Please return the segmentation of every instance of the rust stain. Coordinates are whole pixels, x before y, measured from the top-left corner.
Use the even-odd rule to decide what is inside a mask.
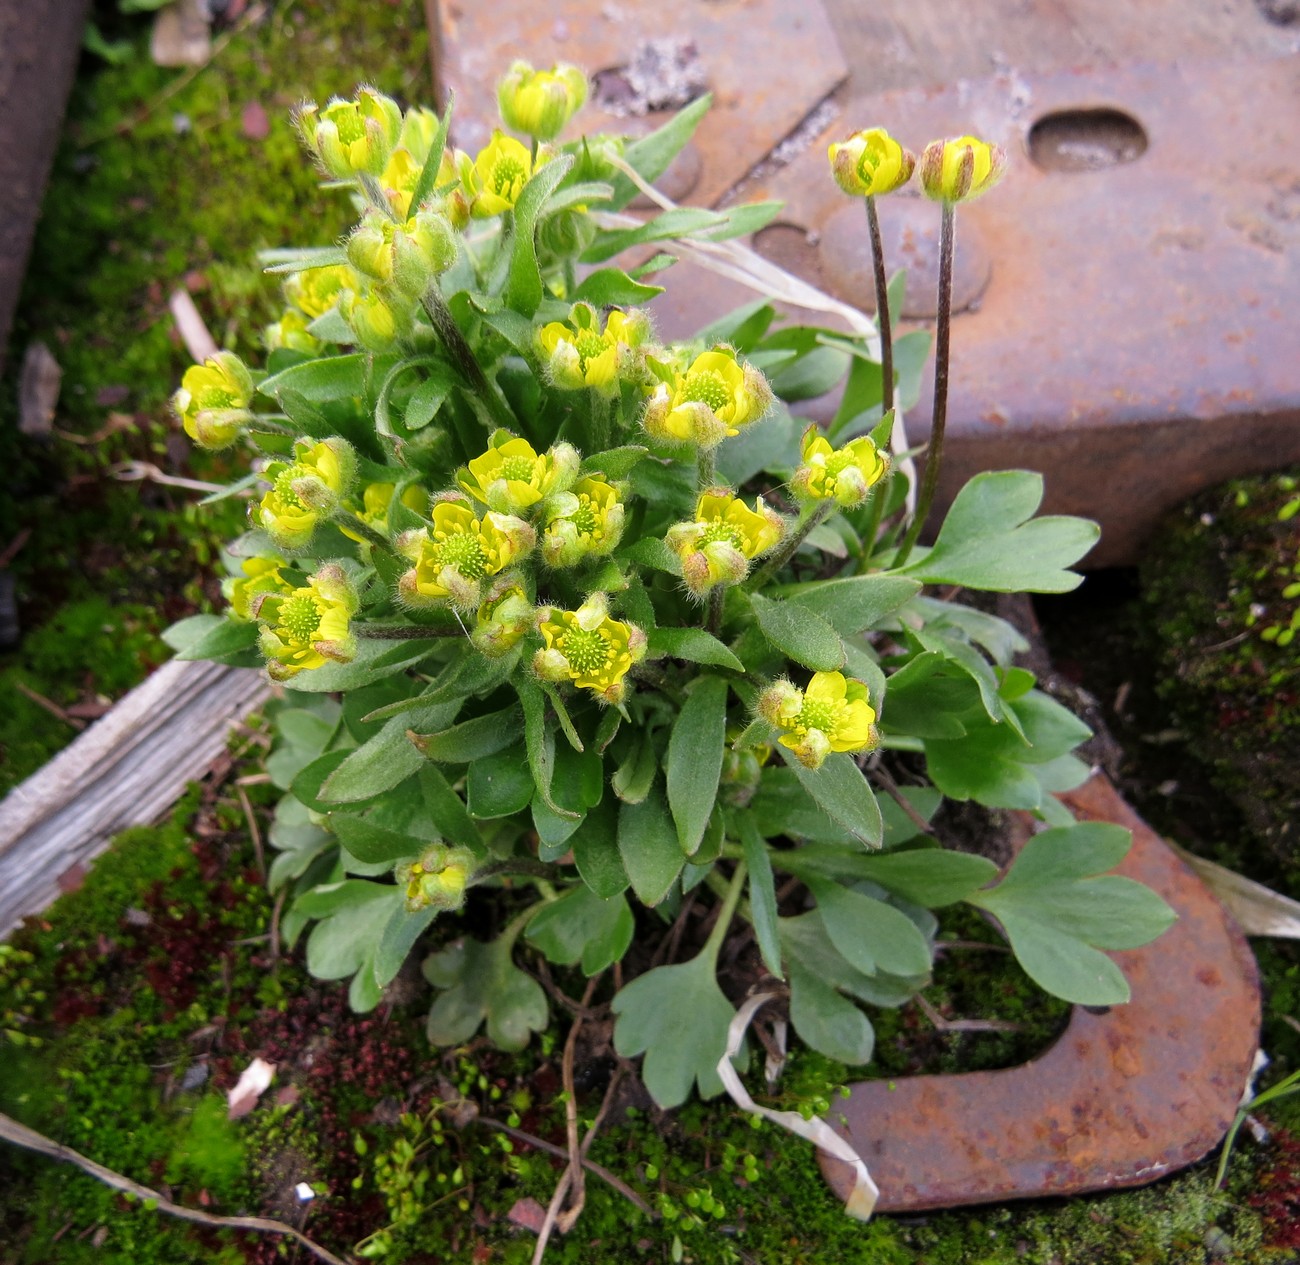
[[[1078,819],[1115,821],[1134,831],[1134,846],[1118,871],[1151,885],[1178,911],[1179,921],[1154,944],[1117,954],[1132,987],[1133,1001],[1096,1015],[1076,1007],[1066,1031],[1052,1048],[1029,1064],[1005,1071],[858,1083],[832,1118],[862,1152],[881,1191],[880,1211],[908,1211],[1141,1185],[1204,1156],[1226,1133],[1252,1065],[1261,1013],[1255,962],[1241,933],[1206,887],[1129,808],[1101,775],[1067,798]],[[843,1165],[822,1155],[822,1169],[835,1193],[846,1198],[853,1180]],[[1189,977],[1189,963],[1200,989],[1170,986]]]

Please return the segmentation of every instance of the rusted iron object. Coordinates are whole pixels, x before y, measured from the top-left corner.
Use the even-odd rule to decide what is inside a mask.
[[[1008,1070],[857,1083],[832,1118],[867,1163],[881,1191],[878,1210],[898,1212],[1035,1197],[1075,1194],[1144,1184],[1203,1157],[1222,1139],[1233,1118],[1252,1066],[1261,1014],[1256,966],[1246,941],[1219,902],[1167,845],[1133,813],[1101,774],[1066,799],[1078,819],[1112,821],[1133,830],[1134,846],[1118,871],[1152,886],[1178,912],[1178,922],[1150,946],[1115,954],[1132,987],[1132,1001],[1099,1014],[1076,1008],[1062,1037],[1039,1059]],[[822,1157],[822,1170],[835,1193],[847,1198],[853,1179],[844,1164]]]
[[[1229,477],[1300,461],[1300,361],[1294,331],[1294,297],[1300,287],[1300,164],[1295,157],[1300,84],[1292,57],[1229,62],[1117,68],[1039,77],[1008,75],[937,91],[900,91],[847,102],[837,122],[787,167],[745,186],[744,197],[785,199],[784,228],[771,227],[754,244],[792,253],[779,234],[803,233],[807,278],[861,306],[870,306],[868,244],[860,205],[843,197],[828,177],[826,143],[859,125],[884,125],[917,151],[931,138],[973,133],[1007,147],[1012,167],[998,190],[958,212],[957,254],[966,255],[965,306],[952,329],[953,362],[942,500],[979,470],[1029,466],[1047,475],[1047,511],[1085,514],[1101,520],[1104,536],[1088,565],[1134,562],[1142,541],[1165,511],[1199,490]],[[939,223],[937,208],[894,195],[879,204],[887,239],[894,236],[889,266],[925,271]],[[929,425],[927,390],[909,422],[909,437],[923,440]],[[924,290],[909,280],[909,311],[917,313]],[[697,324],[718,313],[691,313]]]
[[[498,120],[495,84],[515,57],[524,57],[539,67],[561,60],[579,64],[593,77],[593,96],[568,133],[642,132],[662,123],[674,108],[704,90],[714,92],[714,106],[663,187],[675,198],[710,206],[756,165],[847,77],[847,68],[821,4],[814,0],[664,0],[651,4],[594,4],[589,0],[555,0],[544,7],[515,0],[428,0],[435,82],[440,96],[453,89],[457,100],[454,134],[459,145],[470,150],[485,143]]]

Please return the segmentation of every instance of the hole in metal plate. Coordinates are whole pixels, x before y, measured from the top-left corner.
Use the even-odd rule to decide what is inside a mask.
[[[1145,130],[1135,118],[1119,109],[1103,107],[1068,109],[1053,112],[1035,121],[1028,134],[1029,155],[1034,164],[1046,172],[1084,172],[1100,170],[1137,160],[1148,148],[1148,140]]]

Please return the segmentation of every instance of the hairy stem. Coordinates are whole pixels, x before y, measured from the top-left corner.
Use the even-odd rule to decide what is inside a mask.
[[[725,599],[725,585],[717,584],[708,594],[705,627],[706,631],[715,637],[719,635],[721,631]]]
[[[913,520],[893,562],[893,567],[901,567],[907,560],[922,530],[933,501],[938,482],[944,443],[949,380],[949,353],[955,232],[955,205],[944,202],[942,213],[936,337],[936,361],[931,433],[927,450],[924,478]]]
[[[383,640],[416,640],[447,637],[459,637],[463,635],[463,629],[441,628],[418,625],[393,625],[354,623],[350,627],[351,633],[361,638]]]
[[[496,426],[509,429],[515,424],[513,415],[496,385],[489,381],[451,313],[436,281],[427,287],[422,299],[422,304],[438,336],[444,344],[464,382],[469,387],[471,401],[483,406]]]
[[[697,481],[698,489],[702,492],[716,485],[717,478],[716,467],[716,448],[710,447],[700,447],[697,452]]]
[[[888,281],[886,272],[880,227],[874,196],[866,196],[865,203],[874,270],[877,318],[881,347],[882,391],[882,415],[893,408],[894,385],[892,347],[891,318],[888,300]]]

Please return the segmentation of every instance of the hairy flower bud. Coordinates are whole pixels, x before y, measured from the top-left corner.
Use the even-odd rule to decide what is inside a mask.
[[[471,215],[475,218],[490,218],[513,208],[525,185],[533,174],[533,160],[527,146],[497,130],[493,132],[490,143],[471,161],[465,156],[460,156],[460,172],[463,186],[469,199]]]
[[[477,611],[483,595],[482,579],[499,574],[534,548],[536,538],[533,529],[522,519],[489,511],[480,521],[466,502],[458,500],[444,500],[433,506],[433,529],[423,528],[403,534],[397,542],[399,551],[415,564],[399,580],[399,597],[411,607],[449,605],[464,611]]]
[[[278,548],[291,552],[302,550],[308,545],[320,521],[332,514],[351,489],[356,470],[356,453],[345,440],[335,437],[315,443],[302,439],[295,444],[294,461],[271,462],[262,474],[272,487],[249,513],[253,524],[264,530]]]
[[[407,335],[412,327],[413,312],[409,301],[397,291],[391,289],[383,296],[375,289],[360,293],[350,290],[342,291],[339,303],[339,312],[352,331],[358,346],[376,353],[382,353],[390,349],[398,339]]]
[[[555,494],[546,501],[543,512],[544,528],[541,543],[542,556],[547,565],[556,568],[571,567],[587,559],[606,556],[618,545],[623,533],[625,510],[617,488],[598,476],[587,476],[577,482],[571,491]]]
[[[586,101],[588,90],[587,78],[577,67],[560,62],[549,70],[537,71],[526,61],[516,60],[498,86],[498,101],[502,119],[511,130],[545,141],[553,140]]]
[[[860,436],[837,450],[812,426],[804,432],[802,448],[802,460],[791,481],[791,487],[797,499],[806,503],[832,499],[845,509],[862,504],[873,486],[881,481],[888,472],[890,464],[889,456],[880,452],[869,436]]]
[[[758,702],[759,715],[781,733],[779,742],[788,749],[807,767],[817,769],[831,752],[860,752],[874,749],[880,743],[875,723],[878,715],[870,705],[866,686],[862,681],[844,677],[840,672],[816,672],[803,691],[784,680],[776,682],[761,695]]]
[[[427,909],[446,911],[458,909],[463,905],[467,887],[477,865],[477,859],[469,849],[436,843],[427,848],[417,861],[396,867],[394,877],[404,894],[407,910],[412,913]]]
[[[738,434],[741,428],[761,418],[771,406],[773,393],[763,374],[751,365],[739,363],[734,349],[720,345],[695,357],[687,369],[680,373],[668,365],[659,365],[656,371],[664,375],[648,402],[641,422],[649,435],[661,441],[707,448],[716,446],[723,438]]]
[[[501,657],[515,646],[534,626],[535,611],[519,578],[511,574],[499,576],[489,589],[478,610],[471,639],[480,652],[491,658]]]
[[[893,191],[908,183],[916,163],[916,156],[902,146],[883,129],[874,128],[856,132],[845,140],[830,144],[828,155],[834,179],[844,192],[854,196],[879,196]]]
[[[501,429],[491,436],[489,449],[456,472],[457,483],[468,495],[499,513],[522,512],[529,510],[549,495],[567,490],[571,486],[579,468],[581,458],[574,446],[561,442],[540,456],[527,441]]]
[[[228,351],[220,351],[200,365],[193,365],[184,374],[181,387],[173,394],[172,405],[189,437],[205,449],[222,449],[232,445],[253,416],[250,406],[255,390],[251,374],[237,355]]]
[[[303,141],[329,175],[344,180],[360,175],[380,176],[402,132],[402,113],[396,102],[372,88],[362,87],[354,100],[332,99],[323,110],[312,103],[305,103],[296,113],[296,122]]]
[[[571,682],[592,692],[604,703],[617,704],[623,700],[626,690],[625,676],[632,666],[645,657],[647,640],[641,628],[609,618],[607,599],[602,592],[589,596],[576,611],[564,611],[544,606],[537,611],[538,625],[546,646],[534,656],[533,670],[542,680]]]
[[[951,204],[973,200],[995,186],[1005,174],[1007,161],[1004,149],[971,136],[933,141],[925,147],[920,160],[920,177],[923,190],[931,199]]]

